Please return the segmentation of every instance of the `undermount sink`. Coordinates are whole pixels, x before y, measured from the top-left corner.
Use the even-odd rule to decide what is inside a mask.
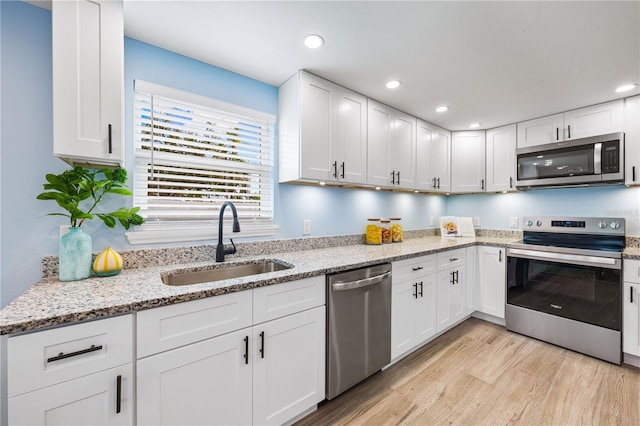
[[[279,260],[271,259],[266,259],[261,261],[242,263],[221,263],[213,265],[208,269],[200,270],[194,270],[191,268],[171,271],[160,275],[164,284],[175,286],[188,285],[216,281],[234,278],[256,275],[265,273],[279,271],[293,268],[293,265],[287,263]]]

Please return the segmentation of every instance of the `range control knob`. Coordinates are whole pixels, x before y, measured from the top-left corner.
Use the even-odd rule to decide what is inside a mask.
[[[541,225],[542,227],[542,223],[539,219],[537,222],[536,220],[536,226],[540,227]]]
[[[607,228],[608,225],[607,222],[603,221],[599,221],[597,224],[598,228],[605,229],[603,228]]]
[[[621,227],[620,226],[619,222],[615,221],[614,221],[612,222],[611,222],[609,226],[613,229],[617,229]]]
[[[531,226],[533,225],[533,221],[531,220],[527,220],[526,225],[530,227]]]

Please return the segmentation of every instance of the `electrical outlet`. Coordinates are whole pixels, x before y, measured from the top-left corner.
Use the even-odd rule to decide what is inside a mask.
[[[473,223],[474,227],[479,227],[480,225],[480,217],[473,217]]]
[[[311,233],[311,221],[309,220],[304,220],[303,223],[303,235],[310,235]]]
[[[429,226],[434,226],[434,218],[433,216],[429,216]]]
[[[510,227],[513,228],[518,228],[518,217],[510,217],[509,224]]]

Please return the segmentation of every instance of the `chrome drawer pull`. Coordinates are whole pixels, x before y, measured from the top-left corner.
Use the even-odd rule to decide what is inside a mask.
[[[91,345],[91,347],[87,349],[82,350],[66,354],[65,354],[61,351],[58,356],[48,358],[46,362],[53,362],[80,355],[88,353],[102,350],[103,346],[101,345],[97,346],[93,345]]]
[[[424,269],[424,268],[420,266],[421,267],[413,267],[412,270],[415,271],[421,270]]]
[[[460,259],[456,257],[457,258],[450,258],[449,261],[452,262],[457,261]]]

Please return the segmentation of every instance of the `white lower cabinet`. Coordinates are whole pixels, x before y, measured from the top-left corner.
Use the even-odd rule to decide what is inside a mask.
[[[465,261],[465,249],[458,249],[445,252],[438,254],[438,270],[436,279],[437,285],[436,291],[437,295],[436,309],[437,315],[437,332],[439,333],[450,327],[465,318],[466,314]]]
[[[325,395],[325,306],[289,316],[253,327],[253,425],[282,424],[297,416],[324,399]]]
[[[237,424],[252,424],[252,371],[251,366],[244,358],[251,329],[249,328],[179,348],[140,360],[137,365],[137,418],[139,424],[150,425]]]
[[[133,425],[133,378],[132,363],[86,376],[17,396],[9,399],[8,423],[12,425]]]
[[[505,249],[501,247],[478,246],[478,285],[480,296],[479,298],[480,302],[477,310],[486,314],[492,315],[498,318],[504,319],[505,315],[506,272],[506,262]]]
[[[133,387],[133,328],[131,314],[117,317],[56,328],[7,338],[7,362],[8,424],[13,425],[122,425],[133,424],[134,414]]]
[[[625,259],[623,265],[624,282],[623,289],[623,322],[622,326],[623,344],[623,352],[640,357],[640,261]]]
[[[465,287],[466,293],[465,297],[466,309],[466,314],[469,315],[478,309],[479,301],[479,292],[477,264],[477,246],[465,248],[465,268],[466,272],[465,279]]]
[[[158,425],[173,424],[190,425],[283,424],[303,413],[325,398],[325,276],[320,276],[206,299],[199,301],[157,308],[157,312],[138,316],[138,330],[154,330],[154,324],[181,317],[197,317],[200,312],[210,312],[216,319],[206,324],[209,336],[203,340],[202,328],[193,322],[192,329],[182,328],[164,337],[160,332],[156,339],[175,342],[175,347],[138,360],[137,379],[138,423]],[[246,323],[238,313],[246,312],[249,305],[249,326],[229,332],[216,325],[228,322]],[[177,335],[192,335],[194,340],[186,345],[184,339],[175,339]],[[151,341],[145,341],[148,346],[166,348]],[[138,353],[148,353],[142,347]]]
[[[392,351],[391,356],[393,360],[402,354],[426,341],[436,333],[436,292],[435,273],[426,276],[418,277],[414,280],[403,282],[392,287]]]

